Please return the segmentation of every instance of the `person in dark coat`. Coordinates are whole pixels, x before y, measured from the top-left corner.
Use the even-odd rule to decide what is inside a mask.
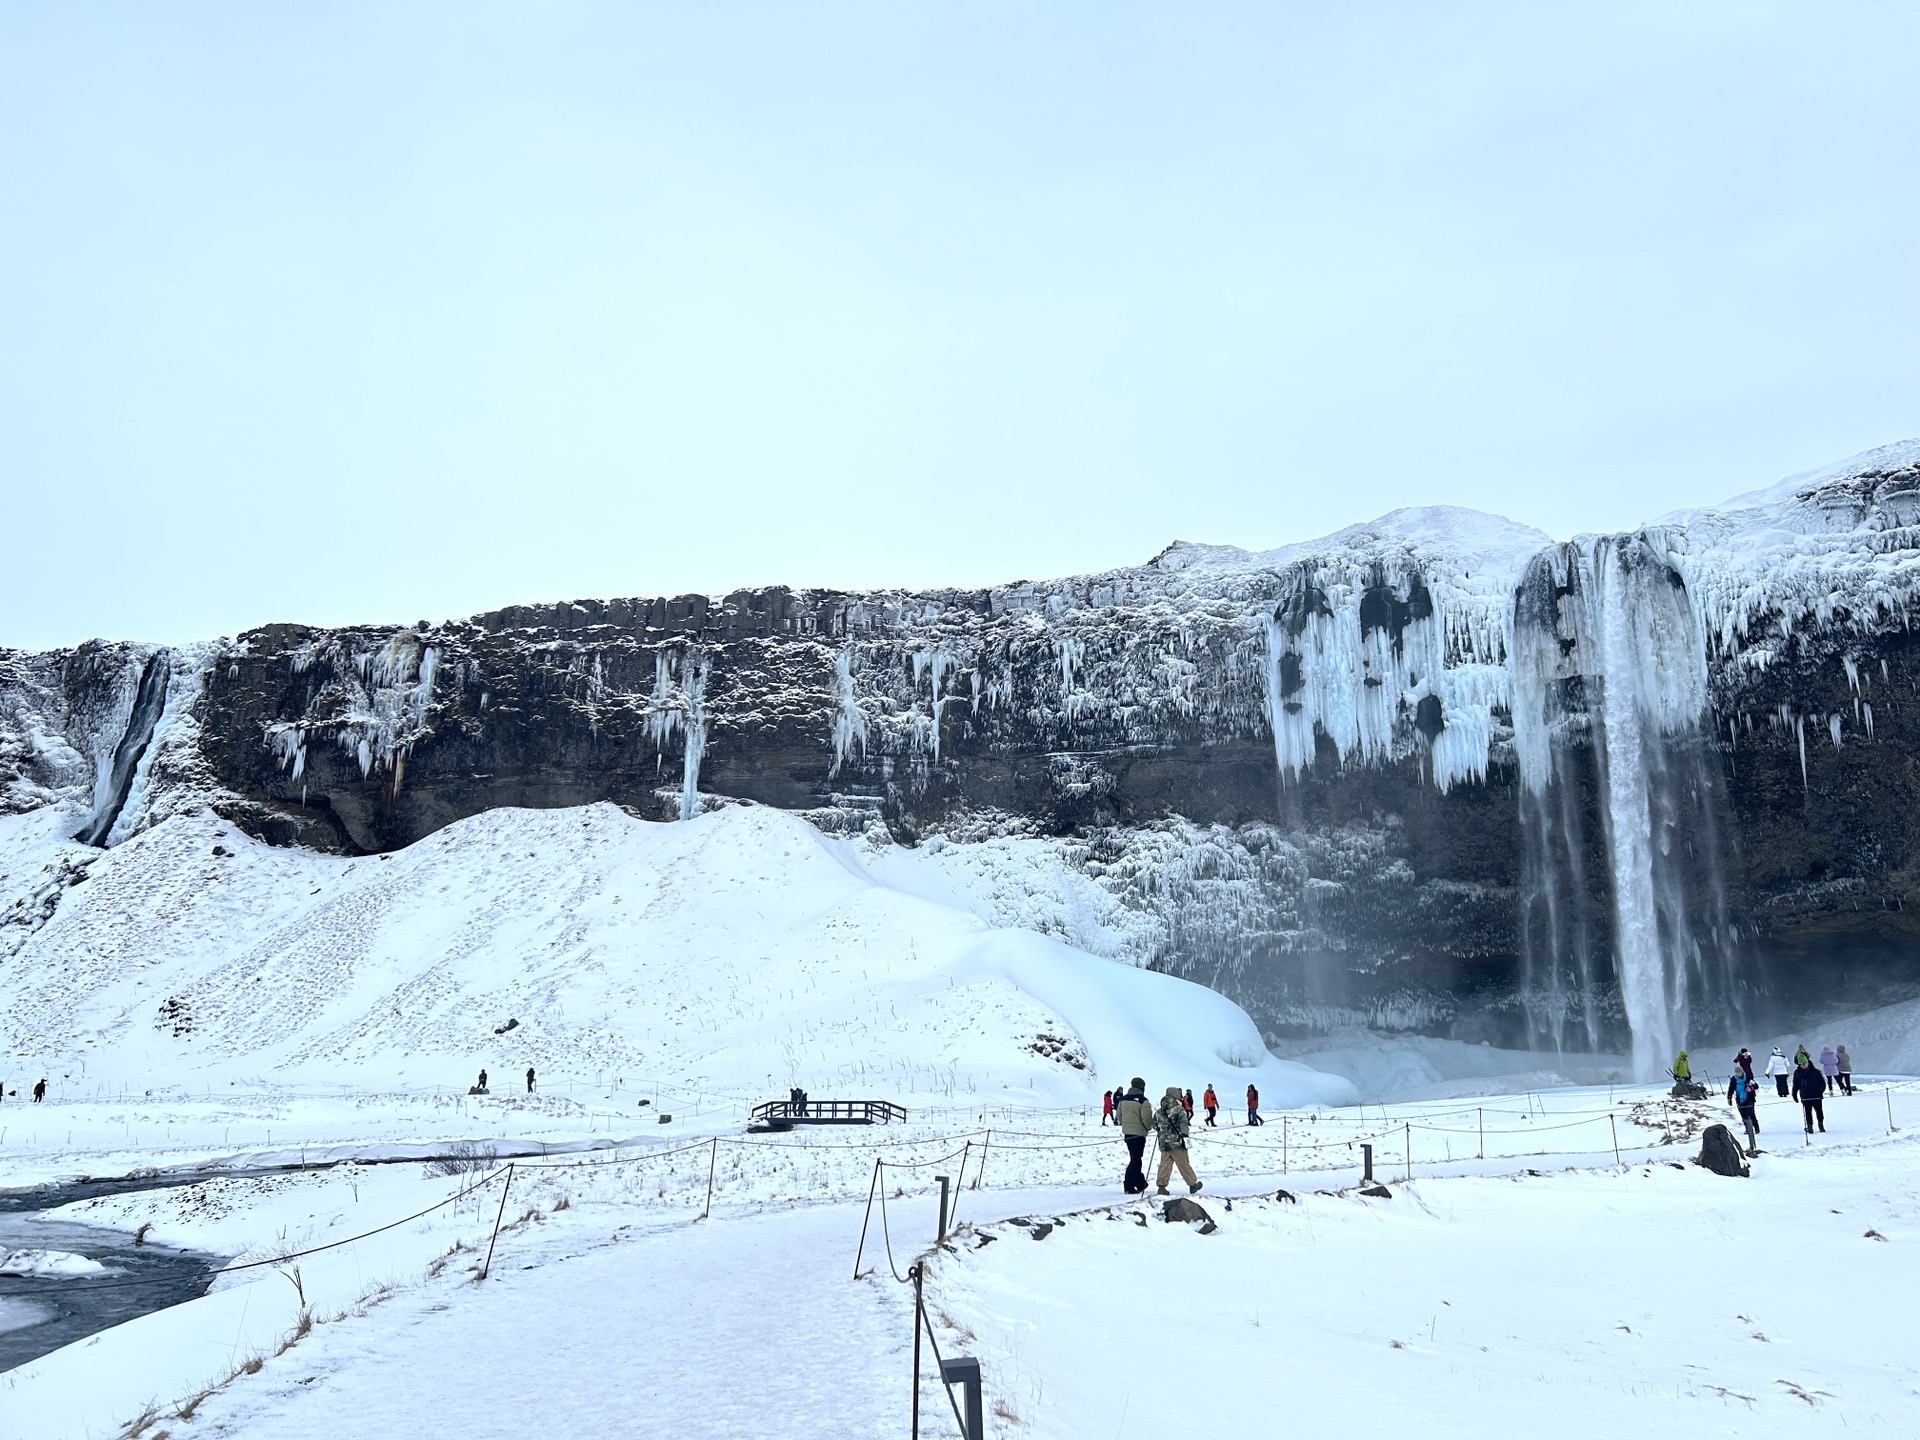
[[[488,1087],[488,1073],[484,1068],[479,1071],[477,1085],[477,1089],[483,1093],[487,1091]]]
[[[1757,1113],[1758,1092],[1753,1077],[1736,1065],[1730,1078],[1727,1093],[1727,1102],[1736,1106],[1750,1137],[1756,1137],[1759,1132]]]
[[[1817,1120],[1820,1132],[1825,1133],[1823,1106],[1823,1096],[1827,1087],[1820,1071],[1803,1051],[1793,1076],[1791,1095],[1802,1103],[1806,1134],[1812,1134]]]
[[[1742,1047],[1735,1059],[1735,1063],[1741,1070],[1749,1082],[1753,1081],[1755,1076],[1754,1061],[1750,1051],[1746,1047]]]
[[[1129,1155],[1124,1178],[1124,1188],[1127,1194],[1141,1194],[1147,1190],[1147,1179],[1142,1165],[1147,1138],[1154,1132],[1156,1122],[1154,1106],[1146,1099],[1144,1079],[1136,1076],[1116,1107],[1117,1122]]]
[[[1838,1079],[1842,1093],[1852,1095],[1854,1091],[1852,1080],[1853,1065],[1847,1047],[1843,1043],[1837,1047],[1836,1054],[1839,1068]]]
[[[526,1072],[526,1090],[529,1095],[535,1093],[535,1084],[536,1078],[535,1069],[530,1066]]]
[[[37,1103],[43,1102],[47,1089],[47,1082],[43,1077],[34,1085],[32,1093],[32,1102]]]

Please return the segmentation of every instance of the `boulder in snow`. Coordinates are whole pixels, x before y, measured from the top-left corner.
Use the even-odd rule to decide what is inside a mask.
[[[1163,1221],[1194,1224],[1201,1234],[1212,1234],[1218,1227],[1204,1207],[1190,1199],[1182,1197],[1169,1200],[1162,1208],[1161,1214]]]
[[[1750,1176],[1750,1169],[1743,1159],[1741,1150],[1726,1124],[1715,1124],[1705,1129],[1699,1164],[1719,1175],[1744,1178]]]

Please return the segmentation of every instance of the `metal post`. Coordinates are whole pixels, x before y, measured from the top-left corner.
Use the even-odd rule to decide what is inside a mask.
[[[978,1190],[981,1185],[981,1181],[984,1170],[984,1164],[991,1139],[991,1129],[987,1129],[984,1141],[981,1160],[977,1166],[972,1188]]]
[[[876,1158],[862,1229],[852,1277],[856,1280],[860,1279],[859,1262],[863,1254],[865,1236],[868,1230],[873,1202],[878,1186],[884,1161]]]
[[[1288,1125],[1288,1117],[1283,1113],[1282,1154],[1282,1163],[1283,1175],[1287,1173]]]
[[[941,1360],[941,1378],[949,1388],[956,1384],[963,1385],[964,1440],[986,1440],[983,1412],[982,1380],[979,1360],[969,1357],[955,1357]]]
[[[1894,1125],[1891,1107],[1891,1090],[1889,1085],[1882,1090],[1885,1097],[1888,1115],[1888,1127],[1889,1133],[1897,1133],[1897,1129]]]
[[[919,1440],[919,1403],[922,1302],[922,1279],[920,1266],[915,1263],[910,1272],[915,1290],[915,1303],[913,1357],[913,1380],[911,1414],[911,1440]]]
[[[1614,1115],[1609,1114],[1610,1129],[1617,1166],[1622,1165],[1617,1136],[1617,1123]]]
[[[947,1227],[950,1185],[950,1176],[938,1175],[935,1178],[940,1186],[939,1216],[936,1237],[936,1243],[945,1239]]]
[[[1410,1122],[1405,1123],[1403,1143],[1406,1173],[1406,1182],[1411,1181]]]
[[[717,1137],[713,1138],[710,1156],[710,1165],[706,1203],[701,1219],[707,1219],[710,1215],[714,1180],[714,1173],[717,1162]]]
[[[1484,1146],[1484,1109],[1477,1109],[1479,1137],[1479,1159],[1484,1161],[1485,1157]]]
[[[510,1162],[507,1168],[505,1181],[487,1254],[480,1277],[483,1281],[488,1276],[500,1224],[513,1176],[514,1165]]]
[[[1360,1147],[1363,1154],[1363,1183],[1370,1185],[1374,1183],[1373,1164],[1373,1147],[1371,1143],[1362,1142]]]

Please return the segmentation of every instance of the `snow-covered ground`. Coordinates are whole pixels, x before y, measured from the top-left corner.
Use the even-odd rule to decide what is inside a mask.
[[[1285,1411],[1331,1425],[1364,1395],[1371,1425],[1445,1435],[1512,1420],[1541,1424],[1560,1395],[1563,1433],[1614,1435],[1679,1402],[1690,1426],[1714,1434],[1793,1415],[1797,1433],[1895,1433],[1920,1384],[1902,1336],[1920,1236],[1920,1085],[1903,1081],[1829,1103],[1829,1132],[1804,1144],[1793,1104],[1769,1099],[1753,1178],[1725,1180],[1685,1163],[1722,1105],[1671,1105],[1643,1087],[1273,1115],[1267,1126],[1200,1130],[1193,1153],[1219,1233],[1133,1222],[1117,1186],[1121,1146],[1094,1118],[1036,1112],[987,1132],[939,1115],[886,1131],[747,1137],[724,1121],[698,1137],[522,1162],[510,1178],[491,1166],[449,1176],[413,1164],[351,1165],[95,1198],[52,1212],[50,1222],[101,1225],[235,1258],[208,1297],[147,1316],[0,1375],[0,1437],[102,1436],[151,1411],[150,1435],[290,1436],[406,1434],[428,1413],[478,1437],[558,1433],[839,1436],[892,1433],[905,1419],[911,1324],[902,1275],[934,1235],[937,1174],[957,1180],[957,1240],[932,1258],[928,1295],[943,1350],[976,1355],[987,1369],[994,1436],[1233,1434]],[[1393,1200],[1355,1195],[1364,1138]],[[1010,1216],[1067,1220],[1039,1246]],[[477,1279],[496,1214],[505,1220],[489,1279]],[[948,1433],[929,1385],[927,1434]],[[866,1213],[878,1158],[885,1208]],[[1299,1205],[1268,1200],[1283,1185]]]

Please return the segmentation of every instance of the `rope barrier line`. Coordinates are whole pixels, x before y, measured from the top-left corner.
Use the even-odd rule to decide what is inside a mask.
[[[278,1265],[357,1242],[420,1219],[488,1186],[510,1172],[513,1166],[507,1165],[472,1185],[466,1187],[446,1199],[406,1217],[353,1236],[276,1257],[230,1265],[214,1272],[211,1280],[253,1269]],[[167,1281],[174,1277],[152,1277],[140,1280],[62,1286],[58,1294],[124,1288]]]

